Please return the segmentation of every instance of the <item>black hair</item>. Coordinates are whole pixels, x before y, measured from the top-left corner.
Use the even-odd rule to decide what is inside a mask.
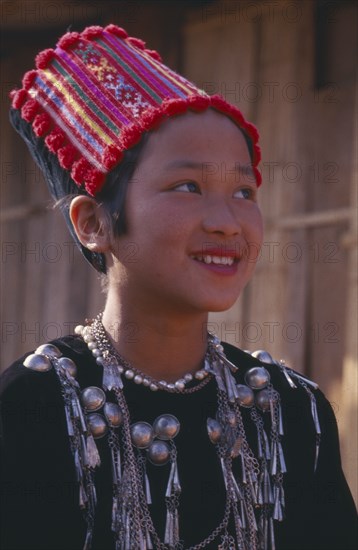
[[[10,119],[12,125],[25,141],[32,157],[41,170],[43,174],[51,195],[58,205],[64,217],[70,232],[74,240],[84,256],[98,272],[106,274],[106,266],[104,254],[91,251],[81,244],[74,230],[69,213],[71,200],[78,195],[88,195],[85,189],[79,188],[72,179],[69,172],[61,167],[56,156],[48,150],[43,138],[39,138],[34,134],[31,124],[22,119],[20,111],[11,108]],[[113,235],[123,235],[127,229],[127,222],[125,212],[125,203],[128,186],[138,163],[140,155],[146,143],[148,134],[143,134],[139,143],[125,153],[122,162],[108,174],[102,190],[96,197],[97,202],[103,205],[111,220]]]

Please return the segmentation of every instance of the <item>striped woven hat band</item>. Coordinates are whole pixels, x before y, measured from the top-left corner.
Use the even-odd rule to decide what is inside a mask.
[[[130,37],[123,29],[113,25],[105,27],[89,27],[81,33],[74,32],[65,34],[58,42],[56,48],[43,51],[36,58],[36,69],[24,74],[22,89],[11,92],[13,109],[21,109],[21,117],[31,124],[36,135],[44,139],[49,150],[56,155],[62,168],[69,171],[76,184],[94,197],[102,188],[107,174],[122,160],[124,152],[139,141],[144,132],[154,129],[165,119],[191,110],[199,112],[211,107],[229,116],[247,134],[253,145],[253,163],[257,184],[261,185],[261,175],[257,167],[260,157],[257,129],[245,120],[239,109],[228,103],[221,96],[210,96],[162,63],[158,53],[147,49],[143,41]]]

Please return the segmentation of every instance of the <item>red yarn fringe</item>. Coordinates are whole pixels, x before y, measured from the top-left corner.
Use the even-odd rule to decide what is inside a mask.
[[[91,168],[89,162],[83,157],[78,160],[75,161],[72,166],[71,175],[72,179],[74,180],[77,185],[81,186],[84,182],[86,174],[89,170]]]
[[[22,106],[21,110],[21,114],[22,118],[28,122],[32,122],[34,119],[39,110],[40,106],[36,100],[34,99],[30,99]]]
[[[257,186],[259,188],[262,183],[262,175],[257,166],[254,166],[253,168],[256,180]]]
[[[141,120],[142,126],[145,131],[148,131],[152,129],[155,129],[163,119],[164,117],[165,116],[160,108],[151,108],[143,112],[141,116]]]
[[[67,170],[71,169],[72,166],[75,160],[78,155],[77,150],[71,145],[67,145],[65,146],[60,148],[57,152],[59,163],[61,167]]]
[[[27,99],[28,97],[26,90],[22,89],[20,90],[12,90],[9,95],[12,100],[12,107],[16,109],[20,109]]]
[[[66,49],[68,48],[77,42],[81,37],[80,33],[76,32],[69,32],[62,36],[57,43],[57,47],[61,48],[62,49]]]
[[[42,114],[37,114],[34,119],[32,125],[34,132],[36,136],[40,137],[47,133],[49,130],[51,126],[51,120],[50,116],[46,113],[40,113]]]
[[[99,193],[102,188],[105,181],[106,175],[99,171],[94,169],[90,169],[86,175],[85,188],[90,195],[94,196]]]
[[[46,136],[45,141],[46,144],[49,150],[53,153],[57,153],[57,152],[61,146],[62,146],[65,139],[65,135],[63,131],[59,128],[55,128]]]
[[[26,72],[23,77],[22,82],[23,87],[25,90],[29,90],[31,87],[34,80],[37,76],[37,72],[36,70],[33,70]]]
[[[36,67],[39,69],[46,69],[48,66],[51,60],[53,59],[55,55],[55,51],[52,49],[46,49],[38,54],[35,59]]]
[[[146,45],[144,41],[138,38],[134,37],[130,37],[126,40],[132,45],[138,48],[139,49],[144,50]]]
[[[162,104],[162,109],[164,113],[168,116],[172,116],[182,114],[187,111],[189,107],[188,103],[186,99],[171,99],[167,100],[164,100]]]
[[[159,53],[155,50],[153,50],[145,49],[145,53],[147,54],[152,58],[159,62],[162,62],[162,59]]]
[[[106,26],[104,30],[107,32],[108,32],[115,35],[120,38],[124,39],[128,38],[128,34],[124,29],[113,24],[109,24],[111,25]]]
[[[78,186],[84,186],[88,193],[92,196],[99,192],[105,180],[105,174],[91,167],[89,163],[86,159],[82,157],[74,162],[72,167],[71,174],[72,178]]]
[[[193,96],[195,95],[188,97],[188,104],[190,108],[191,109],[197,111],[203,111],[209,107],[210,103],[210,98],[206,96]]]
[[[98,26],[89,26],[91,27],[87,27],[81,34],[82,37],[88,40],[102,35],[104,30],[102,27]]]
[[[102,162],[106,168],[107,170],[111,170],[113,168],[122,160],[123,156],[123,152],[117,147],[113,145],[111,145],[106,147],[104,153],[103,152]]]
[[[127,149],[133,146],[138,143],[141,138],[143,133],[143,129],[139,126],[133,124],[123,129],[123,130],[120,136],[120,143],[123,149]]]

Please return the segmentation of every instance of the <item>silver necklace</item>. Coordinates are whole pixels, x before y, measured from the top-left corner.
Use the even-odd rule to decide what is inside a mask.
[[[123,375],[126,379],[131,380],[138,385],[143,385],[153,391],[161,390],[173,393],[192,393],[201,389],[210,380],[211,376],[208,367],[207,357],[203,368],[197,370],[194,374],[188,373],[174,382],[170,383],[164,380],[157,380],[150,376],[135,368],[124,358],[119,354],[110,341],[103,326],[102,319],[103,313],[100,313],[88,326],[78,325],[75,329],[75,333],[79,335],[83,338],[92,354],[95,358],[97,363],[104,368],[106,377],[105,384],[108,389],[118,380],[118,374]],[[186,389],[186,386],[191,383],[198,380],[199,384]]]

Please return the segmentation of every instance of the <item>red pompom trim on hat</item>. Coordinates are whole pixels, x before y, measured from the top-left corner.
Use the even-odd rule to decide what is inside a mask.
[[[143,129],[147,131],[153,129],[163,120],[164,116],[163,111],[159,108],[150,108],[148,109],[142,113],[141,118],[141,122]]]
[[[37,72],[36,70],[32,70],[25,73],[22,80],[23,87],[25,90],[29,90],[31,87],[34,81],[34,80],[37,76]]]
[[[82,37],[88,40],[102,35],[104,30],[102,27],[98,26],[89,26],[91,27],[87,27],[81,34]]]
[[[74,162],[72,167],[71,174],[72,178],[79,187],[84,185],[88,193],[93,196],[99,192],[105,180],[105,174],[91,167],[90,163],[83,157],[78,160]]]
[[[127,40],[130,44],[138,48],[139,49],[144,50],[146,45],[144,41],[138,38],[134,37],[129,37]]]
[[[57,153],[58,158],[60,166],[65,169],[68,170],[71,168],[76,158],[77,154],[77,150],[71,145],[66,145],[58,150]]]
[[[75,161],[72,166],[71,175],[72,179],[74,180],[76,184],[80,186],[84,183],[86,175],[90,168],[89,162],[83,157],[78,160]]]
[[[85,188],[89,195],[94,196],[101,190],[105,181],[106,175],[101,172],[95,169],[91,169],[86,173]]]
[[[75,44],[81,37],[80,33],[76,32],[69,32],[67,33],[61,37],[57,43],[57,47],[61,48],[62,49],[66,49]]]
[[[163,111],[166,115],[171,116],[181,114],[187,111],[189,106],[187,100],[183,99],[169,99],[164,101],[163,100],[162,107]]]
[[[52,49],[46,49],[38,54],[35,59],[37,69],[46,69],[51,61],[55,56],[55,51]]]
[[[123,156],[123,152],[117,147],[113,145],[110,145],[105,148],[102,159],[102,162],[107,170],[110,170],[115,166],[122,160]]]
[[[190,107],[190,109],[198,111],[202,111],[208,108],[210,104],[210,99],[209,97],[192,95],[188,99],[188,103]]]
[[[118,37],[124,39],[128,38],[128,34],[124,29],[113,24],[109,24],[111,25],[106,26],[104,30],[109,33],[113,34]]]
[[[24,120],[28,122],[32,122],[34,119],[39,110],[40,106],[38,103],[35,99],[30,99],[22,106],[21,111],[21,115]]]
[[[120,142],[123,148],[123,149],[127,149],[133,146],[138,143],[142,136],[143,130],[142,128],[134,124],[131,125],[124,128],[120,136]]]
[[[27,99],[28,97],[26,90],[22,89],[20,90],[12,90],[10,93],[10,97],[12,100],[12,107],[16,109],[20,109]]]
[[[52,153],[56,153],[63,144],[63,143],[65,139],[65,135],[63,132],[60,128],[55,128],[46,136],[45,141],[46,144],[48,148]]]
[[[159,53],[155,50],[153,50],[145,49],[145,53],[151,57],[152,58],[159,62],[162,62],[162,59]]]
[[[256,128],[253,124],[250,123],[245,121],[245,128],[250,136],[254,141],[255,142],[257,142],[259,138],[259,136],[258,132]]]
[[[253,154],[253,164],[256,166],[260,163],[262,155],[261,154],[261,148],[256,144],[255,143]]]
[[[48,114],[47,113],[43,113],[35,116],[34,120],[32,124],[33,129],[36,136],[40,137],[47,133],[51,126],[51,120]]]
[[[225,99],[218,95],[215,95],[210,97],[212,107],[226,114],[231,118],[237,122],[239,126],[243,126],[246,122],[240,110],[231,104],[226,101]]]

